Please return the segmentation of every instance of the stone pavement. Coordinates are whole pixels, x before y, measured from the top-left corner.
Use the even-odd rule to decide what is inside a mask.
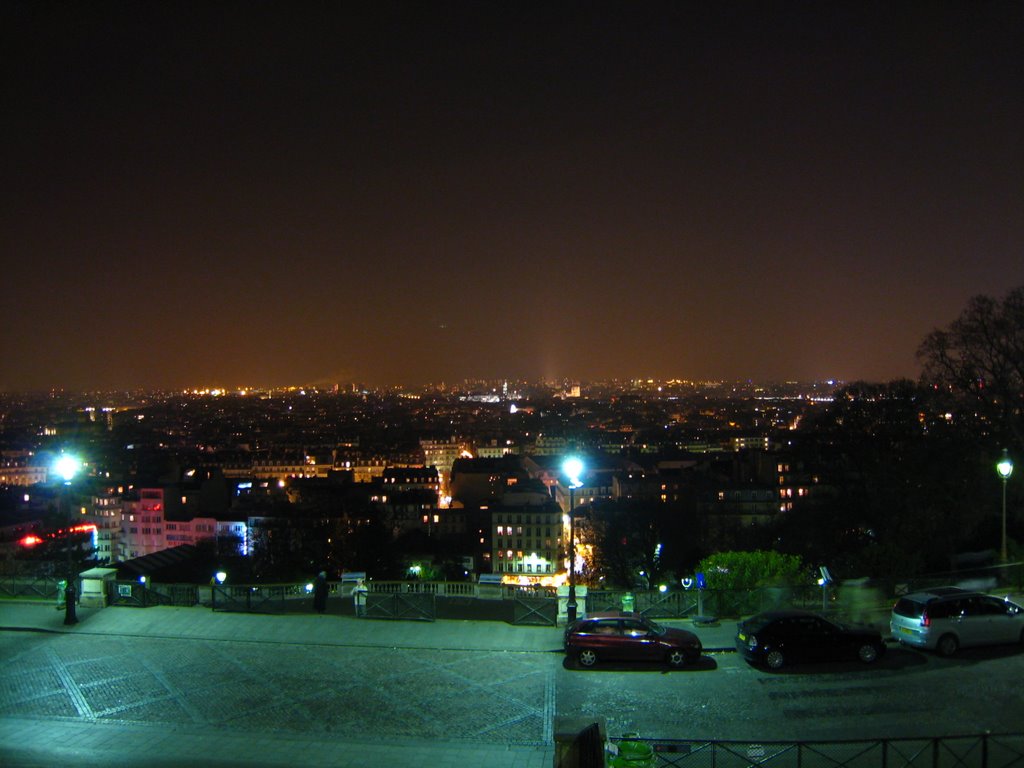
[[[207,608],[172,607],[81,609],[79,624],[65,628],[62,613],[49,604],[4,602],[0,611],[0,763],[18,766],[144,764],[158,767],[187,764],[219,766],[487,766],[491,768],[546,768],[553,763],[554,673],[561,660],[561,627],[516,627],[498,622],[466,621],[407,622],[360,619],[331,615],[268,615],[213,612]],[[695,628],[708,650],[731,649],[734,622]],[[538,665],[537,653],[552,661]]]

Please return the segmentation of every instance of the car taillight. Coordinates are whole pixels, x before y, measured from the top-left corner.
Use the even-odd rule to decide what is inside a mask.
[[[926,610],[922,612],[920,623],[922,627],[930,627],[930,618]]]

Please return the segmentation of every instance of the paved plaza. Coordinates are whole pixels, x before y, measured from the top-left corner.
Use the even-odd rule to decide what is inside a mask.
[[[361,619],[334,615],[259,615],[174,607],[81,609],[79,624],[65,628],[62,611],[41,603],[0,603],[0,757],[6,766],[99,766],[119,762],[157,766],[200,764],[215,766],[487,766],[491,768],[547,768],[552,765],[556,670],[562,665],[562,629],[477,621],[411,622]],[[731,627],[701,630],[707,647],[731,643]]]
[[[80,624],[67,628],[53,606],[13,603],[0,605],[0,648],[5,661],[0,676],[0,752],[6,764],[31,765],[70,764],[97,765],[119,759],[156,765],[199,761],[209,765],[427,765],[550,766],[553,758],[554,669],[561,660],[561,629],[550,627],[517,627],[495,622],[393,622],[327,615],[272,616],[213,612],[203,608],[111,608],[81,612]],[[536,664],[535,654],[544,654],[552,663]]]

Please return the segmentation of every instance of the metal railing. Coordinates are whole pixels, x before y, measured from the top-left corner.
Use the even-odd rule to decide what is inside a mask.
[[[212,610],[259,613],[286,613],[309,612],[313,610],[312,595],[306,584],[229,585],[225,584],[214,584],[210,588]],[[338,584],[330,584],[328,594],[337,594]]]
[[[190,607],[199,604],[198,586],[184,584],[142,583],[131,581],[111,581],[106,584],[106,594],[107,604],[134,607],[145,607],[163,605]]]
[[[17,576],[13,577],[0,577],[0,597],[11,598],[24,598],[46,600],[56,599],[61,592],[60,579],[49,576],[34,577],[30,576]]]
[[[1024,765],[1024,734],[987,734],[921,738],[905,738],[823,741],[704,741],[645,739],[629,736],[628,741],[650,744],[653,756],[642,764],[636,763],[636,768],[1019,768]],[[624,739],[611,739],[616,744]]]

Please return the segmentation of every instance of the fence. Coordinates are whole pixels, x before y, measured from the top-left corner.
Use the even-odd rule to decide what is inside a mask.
[[[107,604],[134,607],[146,607],[158,605],[193,606],[199,604],[198,589],[195,585],[154,583],[148,582],[144,584],[136,581],[111,581],[106,584],[106,592]]]
[[[646,762],[644,768],[1018,768],[1024,764],[1024,734],[987,734],[925,738],[901,738],[839,741],[762,741],[756,742],[716,741],[650,740],[629,736],[628,741],[648,744],[653,750],[653,759]],[[639,767],[640,763],[622,763]],[[613,743],[624,741],[613,739]]]
[[[903,580],[878,581],[822,587],[808,585],[727,591],[708,589],[661,591],[589,590],[582,604],[586,613],[621,609],[630,604],[634,610],[653,619],[676,619],[706,617],[733,618],[781,607],[798,607],[835,613],[851,621],[870,623],[886,618],[897,595],[951,583],[1004,595],[1014,590],[1024,571],[1018,563],[966,577],[962,574],[939,574]],[[368,581],[369,602],[376,602],[382,617],[392,618],[497,620],[515,624],[554,625],[558,619],[560,598],[556,589],[548,587],[460,582],[380,581]],[[297,613],[313,611],[309,584],[214,585],[206,586],[118,581],[107,585],[107,603],[113,605],[144,607],[155,605],[211,605],[215,610],[272,613]],[[39,576],[0,576],[0,598],[60,599],[59,581],[51,575]],[[350,583],[329,584],[328,612],[354,614]]]
[[[47,600],[55,600],[62,594],[61,581],[51,576],[18,576],[14,577],[0,577],[0,596],[7,598],[25,598]]]
[[[312,595],[308,585],[300,584],[233,585],[215,584],[210,589],[212,610],[263,613],[288,613],[309,612],[312,608]],[[338,584],[330,584],[330,593],[337,593]]]
[[[554,590],[515,587],[507,585],[480,585],[468,582],[423,582],[369,581],[364,614],[371,618],[433,621],[438,618],[505,621],[517,625],[536,625],[555,626],[558,615],[558,601]],[[220,584],[209,587],[209,603],[213,610],[280,614],[313,611],[311,588],[305,584],[243,585]],[[337,614],[353,614],[352,583],[330,583],[327,603],[327,612]],[[137,601],[119,603],[140,605]]]

